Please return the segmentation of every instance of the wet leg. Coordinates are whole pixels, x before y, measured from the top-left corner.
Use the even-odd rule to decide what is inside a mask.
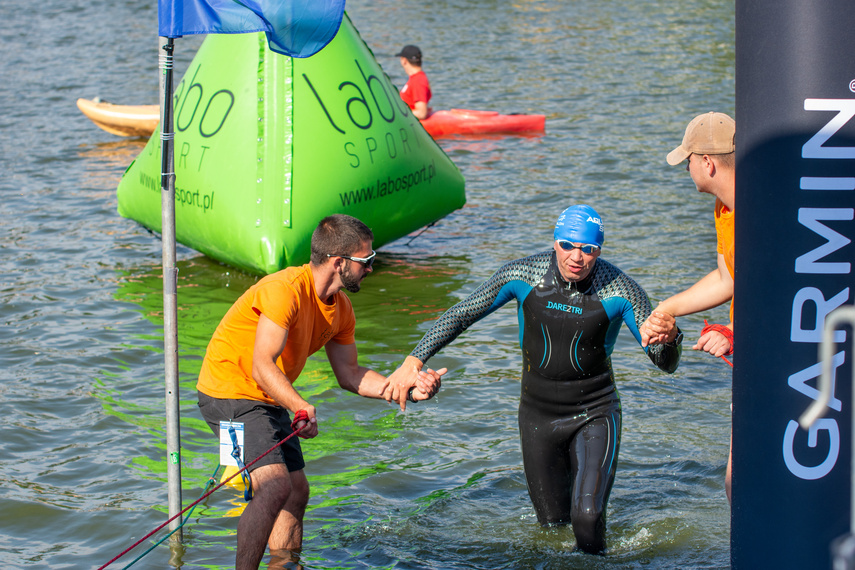
[[[308,481],[303,470],[290,472],[292,490],[284,506],[278,515],[269,538],[269,545],[271,550],[286,550],[297,552],[301,549],[303,534],[303,520],[310,493]]]
[[[249,502],[238,523],[238,533],[236,563],[236,570],[256,570],[262,560],[269,537],[279,514],[285,505],[291,493],[291,479],[284,463],[261,466],[252,472],[253,490],[253,499]]]
[[[572,422],[568,420],[556,423],[545,424],[537,411],[521,407],[519,424],[524,468],[529,495],[540,524],[568,524],[571,519],[571,492],[572,484],[568,434],[572,432]]]
[[[576,434],[571,444],[571,458],[573,477],[572,506],[572,524],[578,547],[583,551],[594,554],[602,553],[606,547],[605,535],[606,525],[606,507],[615,476],[619,443],[620,417],[617,413],[606,417],[598,418],[589,423]]]

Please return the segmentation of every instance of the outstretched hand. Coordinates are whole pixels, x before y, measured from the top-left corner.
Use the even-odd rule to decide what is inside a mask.
[[[438,393],[441,386],[441,377],[447,372],[447,368],[443,368],[435,372],[433,369],[423,370],[419,372],[419,376],[415,385],[407,391],[412,390],[412,399],[416,401],[428,400]]]
[[[641,344],[644,348],[650,345],[663,344],[667,342],[673,342],[677,335],[676,320],[673,315],[663,311],[654,310],[640,328],[641,339]]]
[[[413,387],[412,396],[414,400],[420,401],[432,398],[438,391],[441,386],[441,376],[448,372],[446,368],[435,371],[430,368],[426,371],[422,370],[423,363],[415,357],[408,356],[403,363],[397,370],[387,377],[388,383],[383,395],[388,402],[396,401],[400,406],[402,411],[406,409],[407,396]]]

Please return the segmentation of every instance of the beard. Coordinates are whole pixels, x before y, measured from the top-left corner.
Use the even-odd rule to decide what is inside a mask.
[[[351,266],[349,262],[345,267],[341,274],[341,278],[345,289],[350,292],[355,293],[360,290],[360,279],[354,276],[350,269]]]

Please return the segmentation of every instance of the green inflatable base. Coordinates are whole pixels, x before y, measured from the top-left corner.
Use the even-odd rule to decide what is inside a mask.
[[[465,204],[464,180],[459,170],[412,115],[347,16],[335,39],[317,55],[297,60],[270,51],[264,34],[211,35],[206,38],[174,94],[176,240],[217,260],[252,273],[265,274],[309,261],[311,235],[318,222],[328,214],[343,213],[358,217],[374,231],[376,249],[443,217]],[[158,128],[123,177],[117,189],[119,213],[155,231],[161,231],[160,132]]]

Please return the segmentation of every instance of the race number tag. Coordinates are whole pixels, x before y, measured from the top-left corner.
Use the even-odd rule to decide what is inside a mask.
[[[231,434],[230,428],[234,428],[234,432],[237,444],[240,448],[240,458],[243,463],[245,458],[244,445],[244,424],[239,422],[220,421],[219,425],[220,433],[220,464],[224,466],[239,466],[232,454],[234,449],[234,445]]]

